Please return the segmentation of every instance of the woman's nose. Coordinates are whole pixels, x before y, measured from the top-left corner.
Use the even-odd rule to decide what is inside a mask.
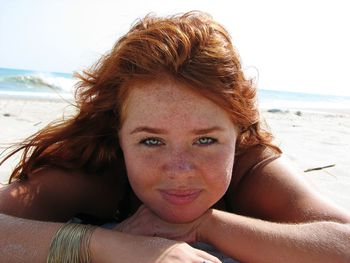
[[[168,174],[174,176],[188,175],[192,173],[195,169],[195,167],[193,157],[187,150],[183,149],[184,150],[177,149],[176,150],[170,151],[168,156],[163,166],[164,171]]]

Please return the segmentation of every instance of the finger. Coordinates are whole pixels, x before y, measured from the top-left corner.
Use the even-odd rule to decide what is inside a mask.
[[[196,249],[198,250],[198,255],[202,258],[204,259],[200,262],[198,263],[221,263],[221,261],[216,257],[204,251]]]
[[[221,262],[218,258],[214,257],[215,258],[207,259],[203,259],[201,263],[221,263]]]
[[[217,259],[214,261],[212,261],[208,259],[204,259],[199,262],[197,263],[221,263],[221,261]]]

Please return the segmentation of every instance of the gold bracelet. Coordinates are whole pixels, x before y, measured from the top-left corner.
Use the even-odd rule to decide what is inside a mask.
[[[90,239],[94,229],[97,226],[68,223],[59,228],[55,235],[53,237],[51,242],[47,259],[47,263],[90,263],[91,261],[89,245]]]

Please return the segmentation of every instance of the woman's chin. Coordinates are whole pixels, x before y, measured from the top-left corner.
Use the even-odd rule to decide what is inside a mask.
[[[164,212],[166,211],[161,211],[158,215],[161,219],[167,222],[175,224],[183,224],[192,222],[199,218],[205,211],[202,213],[173,213],[176,211],[169,211],[169,213]]]

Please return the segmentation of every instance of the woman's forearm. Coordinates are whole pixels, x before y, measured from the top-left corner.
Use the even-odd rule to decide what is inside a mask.
[[[184,242],[179,242],[162,238],[133,235],[118,232],[101,228],[96,228],[92,233],[88,248],[91,256],[91,263],[125,262],[132,263],[137,263],[141,262],[148,263],[160,262],[164,263],[187,262],[201,262],[205,261],[219,263],[218,259],[204,252],[193,248]],[[0,262],[13,263],[25,263],[29,262],[42,263],[46,263],[50,245],[54,235],[63,224],[59,223],[43,222],[13,217],[4,214],[0,214]]]
[[[350,262],[350,225],[328,222],[318,222],[298,224],[282,224],[264,221],[245,217],[216,210],[212,210],[207,219],[202,226],[198,238],[215,246],[221,251],[244,262],[257,262],[261,263],[266,262],[316,262],[320,263],[325,262]]]
[[[98,228],[94,232],[91,238],[90,247],[92,263],[127,262],[130,263],[154,263],[158,262],[167,263],[207,262],[217,263],[221,262],[219,259],[203,251],[196,249],[185,243],[158,237],[153,237],[129,234]]]
[[[46,263],[50,245],[53,237],[57,231],[63,224],[57,223],[37,221],[13,217],[4,214],[0,214],[0,262],[15,263],[28,263],[26,262]],[[138,257],[139,253],[135,253],[135,247],[140,247],[144,243],[146,246],[149,238],[122,234],[115,231],[100,228],[96,228],[92,234],[89,247],[93,262],[103,263],[112,262],[117,259],[118,262],[142,262],[142,258]],[[148,253],[151,255],[145,255],[145,252],[140,254],[148,259],[156,253]],[[160,248],[163,246],[154,246],[153,251]],[[149,247],[147,251],[151,252]],[[159,251],[159,254],[163,251]],[[148,260],[147,262],[153,262]]]
[[[2,214],[0,214],[0,262],[15,263],[28,263],[26,262],[46,263],[50,245],[53,237],[57,231],[64,224],[58,223],[37,221],[19,218]],[[104,263],[112,262],[117,258],[119,263],[124,261],[119,259],[124,259],[128,262],[142,262],[142,258],[136,256],[140,253],[135,253],[135,247],[140,247],[141,242],[147,242],[147,238],[122,234],[115,231],[100,228],[96,228],[92,234],[89,247],[92,258],[92,262]],[[143,254],[147,259],[153,254],[147,255]],[[155,245],[154,249],[158,248]],[[133,261],[134,258],[138,260]]]
[[[62,224],[60,223],[53,223],[36,221],[18,218],[2,214],[0,214],[0,262],[8,262],[15,263],[30,262],[45,263],[47,257],[51,240],[55,233]]]
[[[91,239],[90,246],[92,263],[124,262],[132,263],[141,262],[156,262],[159,255],[160,255],[174,243],[167,240],[141,236],[131,235],[105,229],[99,228],[95,230],[95,231]]]

